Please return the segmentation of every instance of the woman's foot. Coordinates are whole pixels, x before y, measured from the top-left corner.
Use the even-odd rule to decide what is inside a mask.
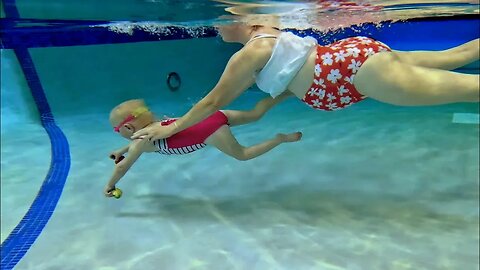
[[[282,142],[295,142],[300,140],[302,136],[302,133],[300,132],[297,132],[288,134],[283,134],[281,133],[277,134],[277,138]]]

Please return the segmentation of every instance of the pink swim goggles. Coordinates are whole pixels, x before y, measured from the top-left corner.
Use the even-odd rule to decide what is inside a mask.
[[[138,117],[142,114],[148,111],[149,111],[148,108],[142,106],[136,109],[114,128],[115,133],[116,132],[119,132],[121,127],[125,124],[133,120]]]

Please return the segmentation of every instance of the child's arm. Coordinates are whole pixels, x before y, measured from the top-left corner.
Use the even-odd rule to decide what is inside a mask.
[[[144,147],[148,140],[135,140],[127,147],[128,151],[128,155],[122,160],[115,165],[114,171],[110,179],[105,187],[104,192],[105,196],[109,197],[113,196],[112,192],[115,188],[116,183],[122,178],[144,151]],[[121,148],[124,149],[126,148]]]

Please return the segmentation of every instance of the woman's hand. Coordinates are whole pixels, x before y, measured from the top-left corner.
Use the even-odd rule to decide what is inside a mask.
[[[175,133],[174,130],[174,124],[173,124],[162,126],[160,122],[158,122],[153,124],[134,133],[131,139],[147,139],[151,141],[167,138],[171,136]]]

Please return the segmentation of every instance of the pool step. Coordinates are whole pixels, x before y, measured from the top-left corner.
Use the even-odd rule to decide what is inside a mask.
[[[480,124],[480,114],[470,113],[454,113],[453,116],[452,123],[465,124]]]

